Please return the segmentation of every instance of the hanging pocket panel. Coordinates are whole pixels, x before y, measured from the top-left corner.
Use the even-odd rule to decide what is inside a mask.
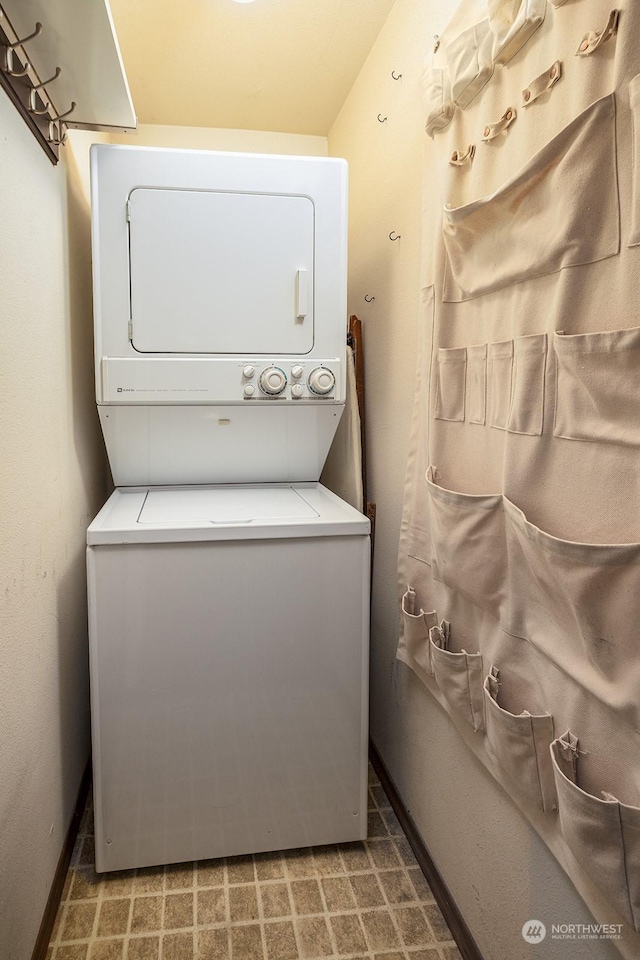
[[[504,503],[508,561],[508,603],[502,608],[501,621],[508,632],[528,640],[578,682],[603,696],[603,680],[608,682],[606,695],[623,697],[629,683],[633,686],[639,680],[638,647],[640,636],[640,544],[602,545],[561,540],[541,530],[528,520],[522,511],[505,498]]]
[[[431,674],[429,634],[429,630],[437,625],[437,617],[435,611],[426,612],[420,608],[416,611],[416,593],[410,585],[402,598],[401,604],[403,628],[399,646],[404,651],[404,655],[401,659],[418,665],[424,672]]]
[[[609,902],[636,930],[640,933],[640,808],[622,803],[610,794],[603,794],[603,800],[582,790],[578,784],[578,740],[568,732],[551,744],[551,753],[559,806],[559,817],[562,834],[571,852]]]
[[[443,297],[446,302],[461,302],[520,282],[554,273],[566,267],[595,262],[616,255],[620,248],[618,188],[616,172],[615,96],[611,94],[591,105],[554,138],[506,184],[490,195],[457,208],[444,206],[443,233],[447,258]]]
[[[498,670],[493,666],[484,683],[486,726],[488,748],[506,776],[517,784],[518,789],[541,811],[550,812],[556,809],[557,801],[549,750],[554,734],[553,718],[549,714],[533,715],[525,711],[517,716],[504,709],[498,703],[499,690],[501,683]]]
[[[433,481],[434,471],[431,467],[427,474],[432,543],[432,575],[465,596],[481,608],[494,613],[505,604],[506,568],[505,531],[502,495],[477,496],[457,493],[444,489]]]
[[[484,729],[484,708],[482,684],[483,672],[481,653],[469,654],[465,651],[453,652],[445,648],[447,641],[448,625],[430,630],[430,653],[433,672],[439,688],[451,709],[465,718],[476,732]]]
[[[487,18],[465,30],[447,45],[445,51],[451,87],[452,100],[463,109],[469,105],[490,79],[494,70],[492,52],[493,38]]]
[[[490,344],[489,353],[490,414],[489,419],[490,426],[499,429],[506,430],[508,424],[511,401],[513,362],[513,341],[509,340]]]
[[[465,421],[465,395],[466,363],[467,353],[466,348],[455,348],[453,349],[439,349],[437,357],[437,368],[435,418],[450,421]]]
[[[640,244],[640,74],[631,79],[629,86],[630,102],[632,114],[633,151],[632,164],[632,197],[631,224],[628,245],[633,246]]]
[[[470,423],[484,425],[486,421],[487,368],[487,344],[479,344],[467,347],[467,418]]]
[[[494,37],[493,46],[493,58],[496,63],[505,64],[511,60],[528,41],[544,20],[546,12],[546,0],[488,0],[489,22]]]
[[[542,435],[543,429],[545,375],[547,348],[547,338],[545,334],[517,338],[515,342],[515,362],[513,394],[508,425],[509,432],[536,436]]]
[[[445,128],[452,120],[455,110],[455,105],[452,99],[450,82],[447,69],[432,68],[425,72],[424,81],[424,89],[426,116],[425,129],[428,135],[433,137],[435,133]]]
[[[640,447],[640,380],[637,373],[640,368],[640,327],[626,330],[578,335],[554,335],[554,345],[556,356],[556,402],[554,422],[554,436],[566,439],[611,443]]]

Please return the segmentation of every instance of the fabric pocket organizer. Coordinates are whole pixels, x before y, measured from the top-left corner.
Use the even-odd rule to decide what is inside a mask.
[[[486,421],[487,366],[487,344],[478,344],[467,347],[467,388],[466,392],[467,418],[470,423],[484,425]]]
[[[465,347],[449,349],[439,349],[437,355],[435,418],[450,421],[465,421],[465,382],[467,351]]]
[[[424,86],[426,117],[425,128],[428,135],[433,137],[435,133],[444,128],[451,122],[455,111],[455,105],[452,99],[450,82],[447,69],[431,68],[424,74]]]
[[[640,327],[624,330],[574,335],[554,334],[554,345],[556,356],[556,397],[554,423],[554,436],[564,439],[613,443],[629,446],[640,446],[640,386],[638,382],[638,367],[640,363]]]
[[[493,36],[487,18],[469,27],[447,44],[445,51],[453,101],[463,109],[468,106],[491,78],[494,68],[492,52]]]
[[[499,677],[499,670],[494,665],[484,682],[485,708],[487,743],[489,751],[506,776],[517,783],[518,788],[540,811],[549,812],[557,810],[557,800],[549,749],[554,737],[553,717],[549,714],[534,715],[525,711],[517,715],[506,710],[498,702],[502,683]]]
[[[441,692],[451,709],[465,718],[476,732],[484,730],[484,708],[482,684],[483,670],[481,653],[470,654],[463,650],[456,652],[449,650],[451,625],[444,620],[439,627],[435,627],[430,630],[430,651],[432,671]]]
[[[426,673],[431,674],[429,635],[429,630],[437,625],[437,617],[435,611],[429,612],[419,609],[416,613],[416,594],[412,587],[408,586],[406,593],[402,596],[402,606],[403,634],[400,640],[400,645],[404,648],[405,658],[416,664]]]
[[[481,608],[495,611],[503,607],[505,602],[506,574],[505,533],[503,499],[501,495],[480,496],[457,493],[440,487],[434,480],[434,468],[430,467],[426,476],[429,499],[432,545],[432,576],[461,593]]]
[[[511,60],[528,41],[544,20],[546,12],[546,0],[489,0],[488,4],[490,28],[494,36],[493,45],[493,59],[496,63],[505,64]]]
[[[508,422],[508,432],[536,436],[542,435],[543,429],[545,373],[547,352],[547,334],[519,337],[515,341],[515,355],[512,397]]]
[[[516,505],[502,495],[467,495],[446,490],[434,483],[432,469],[426,474],[432,537],[432,575],[494,617],[506,633],[529,642],[561,670],[611,708],[619,710],[639,729],[640,713],[637,691],[640,681],[640,666],[637,655],[640,618],[640,543],[616,545],[582,543],[559,539],[535,526]]]
[[[489,422],[491,427],[506,430],[508,422],[511,400],[513,365],[513,340],[489,344],[489,363],[490,407]]]
[[[581,789],[578,783],[578,739],[568,731],[551,744],[551,754],[558,798],[560,827],[566,844],[576,860],[593,880],[608,901],[636,931],[640,933],[640,808],[620,802],[609,793],[603,792],[601,799]]]
[[[640,244],[640,73],[630,81],[629,87],[630,103],[632,114],[633,147],[632,168],[633,174],[631,221],[630,232],[628,242],[628,246],[636,246]]]
[[[616,173],[615,94],[594,102],[536,154],[514,177],[492,194],[457,208],[444,206],[443,233],[446,257],[443,299],[447,302],[462,302],[528,280],[554,273],[566,267],[595,262],[616,255],[620,249],[618,187]]]

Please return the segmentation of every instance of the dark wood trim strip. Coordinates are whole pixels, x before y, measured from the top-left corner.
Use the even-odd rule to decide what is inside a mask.
[[[73,850],[86,804],[87,797],[91,781],[91,761],[88,761],[82,777],[73,814],[60,855],[38,933],[32,955],[31,960],[45,960],[46,955],[62,895]]]
[[[412,817],[409,813],[393,780],[374,744],[370,741],[369,753],[371,762],[384,790],[401,825],[417,860],[433,893],[435,899],[451,931],[453,937],[464,960],[483,960],[481,953],[455,902],[429,852]]]

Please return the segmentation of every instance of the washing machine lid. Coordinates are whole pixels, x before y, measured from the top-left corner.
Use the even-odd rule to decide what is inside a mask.
[[[173,525],[184,523],[208,523],[217,524],[240,523],[252,523],[268,521],[280,522],[319,517],[317,512],[293,487],[279,487],[275,489],[222,485],[224,486],[187,490],[165,489],[148,491],[138,519],[139,524]]]
[[[122,488],[115,491],[88,529],[87,544],[161,543],[222,540],[289,538],[370,534],[370,523],[366,517],[318,483],[260,484],[151,488]]]

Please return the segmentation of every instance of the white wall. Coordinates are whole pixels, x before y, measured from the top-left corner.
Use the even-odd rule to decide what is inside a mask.
[[[130,145],[169,147],[181,149],[195,149],[249,152],[310,156],[327,156],[327,137],[253,130],[176,126],[141,124],[136,132],[128,133],[114,133],[109,136],[109,142]]]
[[[65,159],[58,167],[52,166],[5,95],[0,93],[0,540],[0,957],[4,960],[29,960],[89,752],[89,722],[84,544],[86,526],[106,496],[106,471],[93,394],[92,330],[89,221],[88,203],[70,146],[64,149]],[[80,162],[84,164],[86,138],[80,138]]]
[[[373,738],[486,960],[523,960],[537,956],[546,960],[607,960],[618,955],[611,943],[546,941],[538,947],[527,947],[520,934],[523,923],[533,918],[546,922],[589,923],[589,915],[568,879],[499,786],[464,746],[446,717],[411,671],[395,660],[398,631],[396,564],[404,478],[413,396],[421,285],[433,280],[432,238],[439,222],[437,189],[424,123],[420,80],[425,59],[456,6],[456,0],[398,0],[329,135],[329,155],[346,157],[350,165],[349,311],[363,319],[366,363],[368,495],[377,505],[372,627],[371,730]],[[422,206],[434,232],[422,245]],[[388,240],[391,230],[402,236],[397,242]],[[403,76],[393,81],[391,71]],[[367,304],[364,295],[376,298]]]

